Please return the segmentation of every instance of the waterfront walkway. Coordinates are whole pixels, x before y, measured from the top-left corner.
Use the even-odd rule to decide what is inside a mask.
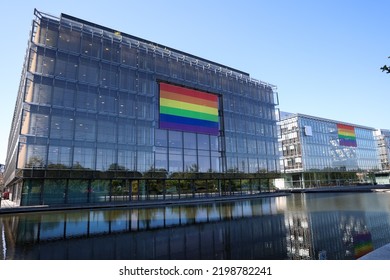
[[[190,198],[183,199],[147,200],[118,201],[90,204],[59,205],[53,206],[46,205],[24,206],[18,206],[13,202],[9,200],[2,200],[1,203],[0,214],[11,213],[36,212],[45,211],[75,210],[82,209],[114,208],[117,207],[136,208],[155,207],[177,205],[196,204],[229,201],[234,201],[246,199],[255,199],[268,197],[285,196],[290,194],[287,192],[263,192],[265,193],[222,196],[210,196]]]
[[[390,260],[390,244],[387,244],[361,257],[359,260]]]
[[[341,186],[334,186],[324,187],[302,188],[296,188],[288,189],[289,192],[296,193],[309,193],[330,192],[383,192],[390,191],[390,185],[388,184],[386,185],[363,185]]]
[[[8,199],[1,199],[1,205],[0,209],[9,208],[17,207],[17,205],[12,201]]]
[[[13,201],[6,199],[2,199],[1,202],[0,214],[5,213],[15,213],[30,212],[45,211],[66,210],[87,209],[102,208],[125,207],[131,208],[152,207],[174,205],[208,203],[226,201],[231,201],[243,199],[254,199],[266,197],[283,196],[289,195],[292,193],[308,193],[331,192],[390,192],[390,184],[386,185],[369,185],[347,186],[331,186],[327,187],[305,188],[281,189],[275,192],[268,192],[253,194],[244,194],[221,196],[213,196],[191,197],[180,199],[166,199],[144,200],[120,201],[116,201],[92,204],[59,205],[53,206],[46,205],[24,206],[17,206]]]

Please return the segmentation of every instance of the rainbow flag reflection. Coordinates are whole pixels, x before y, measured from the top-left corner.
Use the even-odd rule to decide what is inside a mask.
[[[354,255],[355,258],[357,259],[370,252],[374,250],[373,249],[371,233],[367,232],[363,233],[358,233],[353,235]]]

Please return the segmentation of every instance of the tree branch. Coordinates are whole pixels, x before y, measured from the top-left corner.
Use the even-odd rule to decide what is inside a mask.
[[[379,69],[383,70],[382,71],[382,72],[386,72],[388,75],[390,72],[390,67],[386,65],[385,65]]]
[[[386,65],[385,65],[379,69],[383,70],[382,71],[382,72],[386,72],[388,75],[390,72],[390,67]],[[388,57],[389,59],[390,57],[390,56]]]

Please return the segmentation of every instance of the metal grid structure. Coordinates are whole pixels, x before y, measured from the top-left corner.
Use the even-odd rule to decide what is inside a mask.
[[[208,193],[215,195],[239,193],[251,193],[271,189],[270,179],[278,174],[277,128],[275,111],[279,101],[275,86],[252,78],[247,73],[183,52],[64,14],[57,18],[36,10],[22,74],[9,142],[7,158],[6,184],[13,188],[11,197],[22,204],[63,203],[86,203],[95,201],[96,192],[105,201],[134,199],[161,199],[192,196]],[[159,82],[172,84],[216,95],[219,99],[218,105],[219,136],[160,129],[159,124]]]

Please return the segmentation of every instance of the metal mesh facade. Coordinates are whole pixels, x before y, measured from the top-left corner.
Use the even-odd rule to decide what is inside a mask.
[[[281,124],[282,138],[282,147],[284,159],[284,168],[286,172],[290,171],[324,171],[328,170],[357,171],[378,170],[378,153],[373,129],[360,126],[353,126],[355,133],[355,138],[357,143],[357,147],[343,145],[340,141],[340,133],[338,133],[338,126],[339,122],[302,115],[296,115],[291,118],[282,120]]]
[[[32,192],[38,195],[30,204],[43,203],[43,194],[48,190],[53,197],[63,192],[68,198],[73,191],[77,194],[100,189],[110,196],[115,188],[125,189],[126,195],[131,195],[133,180],[152,176],[164,179],[176,178],[187,179],[189,173],[196,177],[207,173],[207,179],[215,180],[210,174],[237,174],[232,177],[242,180],[243,174],[250,174],[260,180],[265,177],[253,175],[279,172],[275,110],[278,100],[275,86],[253,79],[247,73],[142,39],[63,14],[58,18],[36,11],[21,80],[8,147],[6,179],[8,185],[15,185],[14,196],[19,200],[23,194],[27,197]],[[219,131],[218,135],[159,129],[159,86],[161,82],[216,95],[219,100],[218,117]],[[112,181],[119,178],[118,172],[123,172],[120,183]],[[70,199],[60,200],[54,203],[71,203]],[[104,179],[103,173],[109,177],[106,182],[94,182]],[[140,191],[137,184],[137,196]],[[164,194],[167,188],[164,182]]]
[[[365,177],[368,173],[380,170],[377,143],[374,135],[375,129],[301,114],[291,114],[280,121],[280,148],[282,155],[281,162],[281,167],[287,176],[287,186],[307,186],[334,185],[355,183],[366,180]]]

